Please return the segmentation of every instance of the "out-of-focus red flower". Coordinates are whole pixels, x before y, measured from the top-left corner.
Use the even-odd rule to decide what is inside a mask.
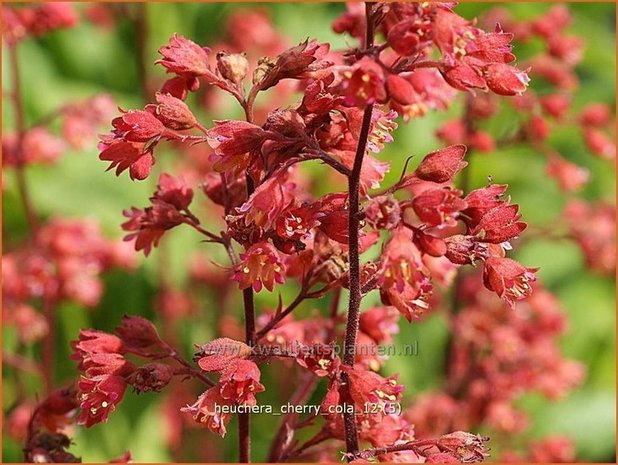
[[[589,126],[602,127],[610,123],[612,118],[612,111],[609,105],[601,103],[592,103],[585,106],[578,117],[582,125]]]
[[[594,154],[608,160],[616,160],[616,146],[615,141],[610,138],[605,132],[593,127],[586,127],[584,130],[584,139],[590,151]]]
[[[553,154],[550,157],[546,167],[546,173],[557,181],[561,189],[565,192],[573,192],[579,190],[588,182],[590,175],[589,171],[585,168],[579,166],[565,159],[558,154]]]

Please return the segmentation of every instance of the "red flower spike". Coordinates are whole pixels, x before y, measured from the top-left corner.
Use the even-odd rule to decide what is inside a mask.
[[[220,386],[214,386],[206,391],[198,397],[197,401],[192,405],[188,405],[180,410],[192,414],[193,419],[204,425],[212,432],[224,437],[227,431],[227,427],[232,417],[232,413],[223,413],[221,407],[234,405],[233,401],[222,397],[220,393]]]
[[[161,346],[162,342],[153,323],[140,316],[132,316],[124,315],[121,321],[121,325],[115,328],[115,331],[122,340],[126,348],[138,350],[149,348],[153,346]]]
[[[91,379],[82,377],[78,383],[79,391],[78,396],[81,411],[78,417],[78,423],[83,425],[88,428],[98,423],[106,422],[110,413],[115,410],[116,405],[121,401],[124,395],[127,385],[124,379],[118,376],[111,375],[107,376],[101,376]]]
[[[484,284],[489,290],[493,291],[503,300],[512,307],[515,301],[523,299],[531,294],[532,290],[532,284],[536,279],[535,273],[539,268],[529,268],[524,266],[513,260],[506,258],[490,257],[485,261],[483,273]]]
[[[523,93],[527,88],[530,80],[526,71],[522,71],[514,67],[503,64],[492,64],[486,68],[486,77],[488,87],[495,93],[500,95],[509,96],[517,95]]]
[[[438,183],[450,182],[456,174],[469,164],[463,160],[467,149],[464,145],[453,145],[428,154],[422,161],[415,171],[416,176],[421,179]]]
[[[255,292],[259,292],[264,287],[271,292],[273,291],[275,282],[282,285],[285,281],[284,276],[285,267],[277,250],[269,242],[260,242],[253,245],[244,253],[240,255],[241,261],[234,269],[234,274],[231,279],[238,282],[241,289],[252,287]]]
[[[239,359],[234,361],[223,370],[220,382],[220,393],[223,398],[241,404],[252,405],[256,404],[255,394],[265,390],[264,386],[259,382],[260,378],[260,371],[257,365],[253,362],[248,360]]]
[[[251,354],[251,348],[247,345],[241,342],[227,338],[218,338],[204,345],[199,346],[195,357],[199,357],[198,362],[201,369],[207,372],[216,371],[221,371],[231,364],[231,362],[241,359],[247,359]]]
[[[197,120],[187,105],[180,99],[170,94],[158,93],[156,95],[157,105],[153,104],[147,105],[145,109],[150,112],[168,128],[174,130],[185,130],[193,128],[197,125]]]
[[[169,40],[169,44],[161,47],[158,52],[164,57],[156,62],[161,64],[170,72],[187,77],[197,77],[206,75],[211,73],[208,63],[208,55],[209,49],[201,47],[185,37],[174,34]]]

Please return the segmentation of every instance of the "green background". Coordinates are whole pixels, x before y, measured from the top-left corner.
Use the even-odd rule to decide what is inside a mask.
[[[541,267],[540,276],[547,287],[560,296],[572,324],[561,344],[566,356],[582,361],[589,369],[585,385],[557,404],[531,394],[521,401],[535,419],[526,435],[534,438],[562,432],[574,437],[580,459],[590,461],[614,461],[615,451],[615,280],[586,271],[580,251],[572,242],[534,240],[517,249],[516,257],[527,265]],[[75,27],[38,40],[28,40],[20,47],[27,118],[31,123],[63,103],[103,92],[111,92],[123,109],[142,106],[135,62],[135,40],[131,23],[120,21],[113,30],[102,30],[83,20]],[[33,167],[27,173],[37,211],[41,214],[98,218],[109,237],[120,237],[121,210],[132,205],[145,206],[154,182],[137,183],[105,172],[94,143],[88,151],[67,154],[53,167]],[[230,12],[241,7],[269,9],[276,27],[294,44],[308,37],[331,42],[334,48],[344,47],[349,39],[333,34],[329,24],[345,7],[341,4],[194,4],[152,3],[147,5],[149,64],[157,60],[157,50],[175,31],[203,45],[219,41],[221,28]],[[75,338],[80,328],[89,327],[111,330],[124,312],[155,318],[151,303],[156,291],[157,251],[133,273],[113,273],[106,277],[106,292],[101,304],[91,311],[67,303],[59,311],[57,379],[69,379],[76,375],[74,364],[68,360],[68,341]],[[157,408],[157,395],[128,395],[107,424],[76,431],[72,451],[88,462],[109,460],[130,448],[136,461],[166,461],[172,459],[163,444]],[[484,185],[489,174],[497,183],[508,183],[514,202],[520,204],[524,219],[537,226],[552,225],[567,199],[544,173],[544,158],[527,148],[519,147],[487,155],[477,155],[471,166],[472,186]],[[593,100],[615,104],[615,8],[614,4],[570,4],[575,20],[569,31],[583,37],[588,43],[583,61],[577,70],[582,84],[574,100],[576,109]],[[398,342],[419,341],[419,357],[390,359],[384,372],[399,372],[408,397],[440,385],[447,333],[443,317],[438,314],[412,326],[402,321]],[[567,126],[554,131],[552,143],[564,157],[591,169],[592,180],[579,195],[585,199],[615,199],[614,166],[589,154],[578,133]],[[421,156],[441,145],[432,135],[441,122],[461,109],[457,103],[449,113],[434,113],[397,129],[394,142],[379,157],[393,162],[387,182],[397,177],[408,155]],[[200,248],[223,263],[219,250],[203,244],[191,231],[177,230],[165,237],[171,250],[170,277],[175,283],[183,284],[186,260]],[[24,234],[25,223],[11,172],[4,173],[3,219],[5,248],[17,243]],[[205,294],[200,316],[182,327],[185,353],[190,354],[192,343],[212,339],[212,296]],[[254,418],[254,460],[263,461],[274,429],[272,418]],[[260,402],[276,402],[279,394],[283,400],[293,386],[279,385],[285,377],[271,381],[267,369],[263,379],[268,391],[259,397]],[[534,17],[549,7],[542,3],[503,4],[518,18]],[[463,17],[472,18],[489,8],[491,4],[465,3],[456,8]],[[225,460],[236,460],[235,423],[225,441],[211,440],[225,446]],[[11,372],[5,369],[3,388],[4,411],[10,407],[14,394]],[[4,461],[21,461],[20,445],[5,439],[3,446]],[[512,122],[506,116],[490,123],[496,132],[506,129]],[[540,45],[535,42],[514,50],[519,57],[534,52]],[[12,128],[11,106],[3,105],[4,128]],[[7,54],[3,54],[3,91],[9,84]],[[10,350],[15,339],[8,327],[4,332],[4,348]],[[328,304],[319,300],[303,307],[305,313]],[[152,77],[164,79],[163,68],[151,66]],[[259,305],[273,305],[272,296],[260,294]],[[295,289],[285,289],[284,300],[295,296]],[[204,115],[204,121],[225,115]]]

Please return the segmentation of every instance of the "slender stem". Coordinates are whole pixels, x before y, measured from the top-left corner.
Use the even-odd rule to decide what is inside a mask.
[[[268,462],[275,463],[279,462],[282,456],[286,453],[287,449],[290,445],[290,441],[286,441],[289,429],[295,430],[297,426],[297,420],[298,414],[291,410],[283,417],[270,449]],[[298,385],[295,391],[290,398],[289,404],[294,405],[304,405],[317,385],[318,378],[310,372],[305,372]]]
[[[45,298],[43,305],[43,310],[44,316],[47,322],[48,328],[47,334],[43,340],[42,367],[42,371],[47,395],[51,394],[54,388],[55,347],[56,317],[55,313],[56,308],[55,301],[48,298]]]
[[[28,224],[33,238],[37,235],[39,228],[39,221],[33,207],[24,171],[23,145],[25,134],[25,115],[22,96],[20,73],[20,68],[16,44],[10,44],[8,48],[11,67],[11,74],[13,89],[12,95],[15,114],[15,123],[17,136],[16,155],[17,159],[15,169],[18,188]]]
[[[179,354],[176,351],[173,347],[168,344],[164,342],[163,347],[167,353],[163,356],[167,356],[174,359],[180,364],[187,369],[187,373],[203,382],[208,386],[211,387],[216,384],[208,378],[199,370],[194,367],[191,363],[186,360]]]
[[[349,242],[348,246],[349,262],[349,299],[347,320],[345,334],[343,356],[343,364],[352,368],[355,361],[355,349],[359,327],[361,295],[360,274],[359,243],[360,215],[360,178],[363,160],[366,152],[367,141],[371,124],[373,105],[369,104],[365,107],[362,124],[352,171],[348,179],[348,190],[349,200],[348,223]],[[359,450],[359,441],[355,414],[346,409],[344,415],[344,421],[346,450],[350,455]],[[374,23],[372,15],[373,4],[366,2],[366,26],[365,49],[372,48],[374,40]],[[341,402],[345,402],[349,396],[349,380],[345,372],[342,376],[345,386]]]
[[[291,304],[287,305],[286,309],[276,315],[261,329],[257,332],[255,336],[255,340],[258,341],[264,337],[274,326],[282,320],[294,310],[306,297],[306,294],[303,288]]]
[[[253,289],[250,287],[243,290],[243,297],[245,324],[245,338],[247,345],[253,346],[256,340],[255,317],[255,313]],[[251,458],[250,418],[249,413],[242,413],[238,415],[239,458],[239,462],[244,463],[250,462]],[[242,102],[246,117],[247,122],[251,123],[253,118],[252,106],[254,101],[251,97],[248,101]],[[247,200],[253,194],[255,187],[252,177],[247,172],[246,177]]]

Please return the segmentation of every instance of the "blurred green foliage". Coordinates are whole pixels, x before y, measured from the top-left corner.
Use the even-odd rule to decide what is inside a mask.
[[[613,462],[615,453],[615,286],[612,279],[586,272],[580,250],[570,242],[533,240],[522,245],[515,254],[524,264],[541,267],[540,276],[548,288],[559,295],[570,318],[572,327],[562,344],[566,355],[583,362],[589,369],[585,386],[563,401],[552,405],[533,395],[522,400],[534,418],[529,436],[536,437],[557,433],[570,434],[576,442],[580,460]],[[39,40],[28,40],[20,47],[20,59],[24,65],[23,84],[28,121],[33,122],[62,104],[102,92],[110,92],[124,109],[142,105],[137,68],[135,34],[131,22],[122,21],[112,30],[104,30],[84,21],[71,30],[59,32]],[[93,142],[91,149],[83,153],[67,153],[56,166],[31,168],[27,174],[39,214],[97,218],[109,236],[120,237],[121,209],[145,205],[153,189],[153,182],[140,183],[105,172]],[[146,46],[149,64],[157,60],[157,50],[175,31],[205,45],[219,40],[225,19],[233,9],[258,7],[269,10],[277,27],[294,43],[311,36],[332,43],[334,48],[344,47],[350,39],[333,34],[329,25],[345,6],[333,3],[315,4],[292,3],[249,5],[238,4],[148,3],[147,12],[149,34]],[[67,381],[76,375],[74,364],[70,362],[68,341],[76,337],[80,328],[92,327],[111,331],[125,312],[155,318],[153,308],[158,257],[156,250],[135,274],[115,273],[106,278],[106,294],[100,305],[90,312],[71,304],[60,308],[56,376]],[[88,462],[104,462],[130,448],[136,461],[171,461],[163,440],[156,395],[129,395],[107,423],[88,430],[76,429],[74,452]],[[517,148],[476,156],[471,165],[472,186],[482,186],[490,174],[496,182],[510,184],[510,192],[526,220],[537,226],[551,226],[567,199],[545,175],[543,158],[528,149]],[[584,60],[577,70],[582,84],[573,105],[578,108],[591,101],[615,102],[615,5],[608,3],[570,4],[575,19],[570,31],[585,38],[588,44]],[[446,323],[439,313],[420,323],[404,324],[398,341],[419,341],[420,356],[392,358],[386,366],[387,373],[399,372],[410,396],[439,385],[447,335]],[[432,133],[443,120],[458,113],[462,106],[456,104],[447,114],[436,113],[400,126],[393,142],[379,157],[393,161],[387,182],[397,178],[408,155],[419,157],[440,145]],[[589,155],[579,135],[569,128],[557,129],[551,140],[566,158],[591,169],[592,181],[580,195],[587,199],[615,199],[615,177],[612,166]],[[164,239],[170,247],[170,279],[182,284],[186,260],[199,249],[205,250],[214,261],[225,262],[218,249],[201,243],[191,231],[177,230]],[[4,173],[3,219],[5,248],[17,243],[24,234],[25,224],[12,173]],[[184,351],[189,355],[193,344],[213,338],[213,297],[205,294],[201,314],[183,328]],[[254,458],[263,461],[274,429],[271,418],[254,417]],[[546,10],[549,5],[536,2],[503,4],[518,18],[531,18]],[[266,368],[265,381],[268,391],[259,398],[264,402],[286,399],[294,385],[273,384]],[[235,427],[232,423],[227,440],[209,439],[208,444],[222,444],[226,453],[219,460],[236,460]],[[468,19],[489,9],[492,3],[463,3],[457,11]],[[11,406],[15,388],[10,371],[5,368],[3,388],[4,411]],[[21,461],[20,445],[5,439],[3,447],[4,461]],[[491,122],[494,130],[507,133],[513,122],[506,116]],[[12,127],[13,117],[11,105],[3,105],[4,128]],[[5,329],[3,347],[10,350],[15,343],[12,333]],[[259,294],[260,306],[274,306],[276,297]],[[7,59],[3,53],[3,92],[9,84]],[[534,43],[515,51],[522,58],[536,49]],[[327,307],[328,301],[307,304],[301,311]],[[150,73],[162,81],[163,68],[152,66]],[[295,290],[285,289],[283,299],[293,298]],[[374,295],[363,304],[377,303]],[[187,447],[201,447],[189,440]],[[292,377],[276,377],[279,383]],[[39,390],[33,382],[29,389]]]

